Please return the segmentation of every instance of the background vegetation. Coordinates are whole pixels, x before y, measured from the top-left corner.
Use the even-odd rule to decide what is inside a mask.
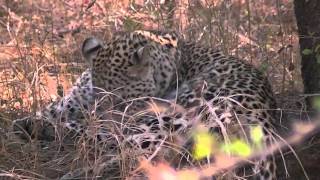
[[[292,0],[183,0],[179,1],[163,0],[73,0],[0,0],[0,130],[0,173],[10,174],[16,178],[41,178],[45,177],[56,178],[67,172],[76,160],[70,158],[68,153],[57,155],[55,151],[43,153],[37,142],[27,144],[16,139],[10,134],[9,128],[12,120],[33,114],[47,103],[61,95],[71,86],[75,79],[88,65],[81,56],[80,48],[84,39],[89,36],[96,36],[106,40],[112,36],[113,32],[121,30],[130,31],[140,29],[173,30],[182,34],[184,38],[192,40],[220,49],[226,53],[243,58],[256,66],[268,76],[278,99],[279,107],[290,112],[289,116],[298,117],[305,109],[302,96],[303,88],[300,76],[300,60],[297,30],[294,14]],[[320,157],[303,156],[309,151],[314,152],[313,147],[319,144],[319,140],[311,140],[306,150],[300,153],[307,171],[311,174],[316,171],[313,162],[320,162]],[[296,177],[304,177],[299,167],[295,170],[296,160],[290,161],[290,154],[287,159],[292,173],[297,173]],[[69,152],[80,152],[68,147]],[[283,127],[291,122],[284,122]],[[55,146],[56,150],[62,146]]]

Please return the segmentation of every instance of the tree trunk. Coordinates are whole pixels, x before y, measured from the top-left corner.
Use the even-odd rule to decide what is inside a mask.
[[[298,28],[301,57],[302,57],[301,63],[301,67],[302,75],[304,86],[304,91],[307,95],[312,94],[320,95],[320,0],[294,0],[295,12]],[[307,105],[309,110],[314,109],[314,97],[318,100],[320,96],[311,96],[307,96]]]

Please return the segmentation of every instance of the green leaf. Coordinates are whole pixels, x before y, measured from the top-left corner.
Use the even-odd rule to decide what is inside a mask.
[[[259,70],[264,73],[265,72],[266,72],[269,66],[269,63],[266,62],[262,62],[259,67]]]
[[[129,17],[125,17],[125,19],[123,21],[123,28],[127,31],[133,31],[139,29],[141,29],[143,26],[140,22],[134,19]]]
[[[316,54],[316,61],[319,65],[320,63],[320,53]]]
[[[313,96],[312,102],[313,108],[319,111],[320,111],[320,96],[315,96],[314,98]]]
[[[320,44],[318,44],[315,49],[316,54],[317,53],[320,53]]]
[[[309,36],[314,36],[315,32],[308,32]],[[310,0],[305,0],[307,2]]]
[[[227,144],[223,145],[222,150],[227,153],[237,155],[243,157],[248,157],[252,152],[251,147],[245,142],[241,140],[236,140],[232,142]]]
[[[302,52],[303,55],[310,55],[314,52],[310,49],[304,49]]]

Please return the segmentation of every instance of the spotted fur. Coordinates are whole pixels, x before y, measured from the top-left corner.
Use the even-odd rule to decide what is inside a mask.
[[[124,140],[136,145],[141,149],[153,149],[174,134],[187,134],[197,122],[205,125],[210,131],[220,136],[221,141],[226,141],[224,134],[230,135],[230,138],[245,138],[251,143],[249,132],[251,127],[259,125],[264,131],[264,148],[272,141],[271,135],[274,131],[275,115],[273,111],[276,107],[271,88],[269,82],[262,73],[252,66],[236,58],[227,56],[221,52],[211,48],[199,45],[193,42],[186,42],[182,40],[174,33],[168,33],[148,31],[137,31],[129,33],[125,32],[116,34],[107,44],[95,38],[89,38],[84,41],[82,49],[83,55],[90,64],[90,68],[84,72],[68,95],[50,105],[41,113],[41,117],[51,122],[64,124],[67,128],[72,129],[79,133],[85,132],[85,128],[87,124],[86,118],[93,111],[97,111],[95,101],[105,99],[98,107],[98,111],[102,112],[109,107],[121,111],[129,109],[127,113],[131,115],[149,107],[153,97],[175,101],[179,106],[183,107],[184,111],[178,112],[171,109],[155,116],[140,116],[123,131],[128,136]],[[272,157],[264,157],[255,163],[253,170],[254,176],[258,179],[275,179],[275,167]]]

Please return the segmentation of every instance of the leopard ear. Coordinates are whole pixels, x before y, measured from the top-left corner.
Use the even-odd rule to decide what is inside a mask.
[[[98,50],[102,48],[103,46],[102,42],[98,39],[94,37],[90,37],[86,39],[85,39],[82,45],[82,53],[84,57],[88,60],[92,60],[95,56],[96,57]]]
[[[135,65],[142,66],[148,63],[150,56],[151,51],[151,47],[149,46],[144,46],[137,50],[133,57],[133,64]]]
[[[134,53],[132,58],[133,66],[131,66],[128,70],[129,74],[131,77],[140,78],[144,77],[148,74],[150,66],[149,65],[149,60],[150,62],[152,48],[150,46],[146,46],[139,49]]]

